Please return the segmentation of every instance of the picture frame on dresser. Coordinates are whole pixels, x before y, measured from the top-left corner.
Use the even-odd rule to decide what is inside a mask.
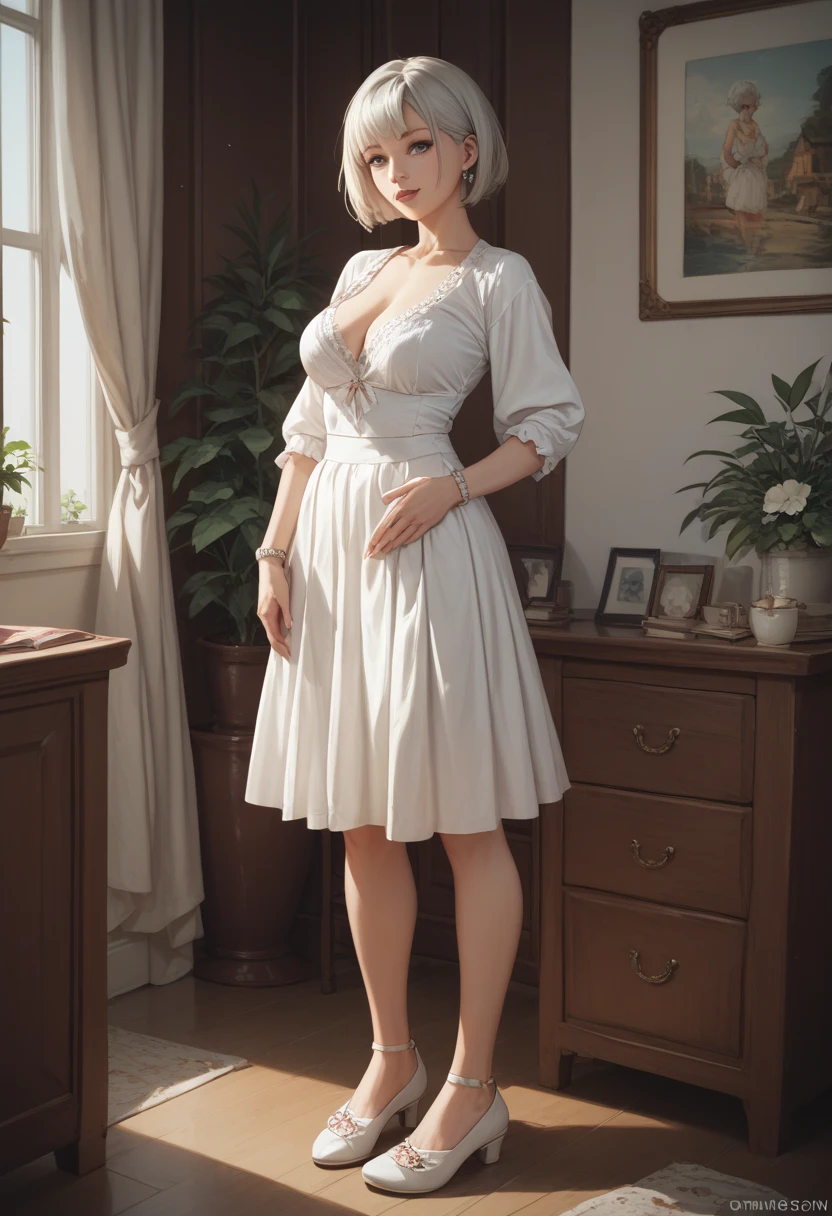
[[[644,617],[651,615],[662,552],[657,549],[612,547],[610,553],[602,592],[595,616],[596,623],[600,625],[631,625],[640,627]]]
[[[829,148],[829,114],[821,101],[832,58],[832,0],[702,0],[641,13],[640,224],[639,318],[644,321],[695,317],[832,312],[832,259],[826,235],[832,177]]]
[[[563,545],[508,545],[510,560],[523,607],[527,607],[533,604],[554,603],[557,585],[561,577],[563,561]]]

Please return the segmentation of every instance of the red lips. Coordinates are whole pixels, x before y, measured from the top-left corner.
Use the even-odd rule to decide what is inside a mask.
[[[418,190],[404,190],[398,192],[396,196],[396,201],[397,201],[411,197],[418,193]]]

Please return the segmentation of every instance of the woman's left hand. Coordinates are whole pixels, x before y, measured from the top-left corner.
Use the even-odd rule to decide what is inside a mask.
[[[441,477],[416,477],[383,493],[382,497],[385,502],[392,504],[370,537],[364,557],[377,557],[401,545],[417,540],[430,528],[434,526],[447,514],[448,510],[461,503],[461,496],[455,478],[449,474]]]

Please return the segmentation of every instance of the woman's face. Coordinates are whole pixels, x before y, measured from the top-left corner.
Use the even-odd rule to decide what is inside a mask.
[[[379,144],[364,148],[362,155],[371,179],[383,197],[407,219],[421,220],[434,212],[454,194],[458,199],[462,172],[476,161],[476,138],[468,135],[460,146],[445,132],[440,131],[442,162],[441,177],[436,147],[422,119],[409,103],[404,102],[403,113],[407,130],[401,139],[381,138]]]
[[[754,113],[759,107],[759,103],[753,94],[745,94],[741,100],[743,106],[747,111],[750,118]]]

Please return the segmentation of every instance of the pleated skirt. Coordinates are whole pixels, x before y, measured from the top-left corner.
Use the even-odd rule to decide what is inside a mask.
[[[307,484],[286,565],[290,588],[290,660],[270,650],[255,728],[245,798],[251,804],[282,809],[283,820],[306,818],[309,828],[342,831],[365,825],[381,825],[390,841],[419,841],[439,833],[470,833],[495,830],[500,820],[531,819],[539,815],[539,804],[557,801],[570,785],[503,535],[486,500],[480,497],[452,510],[421,538],[374,559],[363,556],[369,538],[388,508],[381,494],[416,476],[442,476],[464,466],[445,435],[427,444],[422,436],[380,440],[331,437]]]

